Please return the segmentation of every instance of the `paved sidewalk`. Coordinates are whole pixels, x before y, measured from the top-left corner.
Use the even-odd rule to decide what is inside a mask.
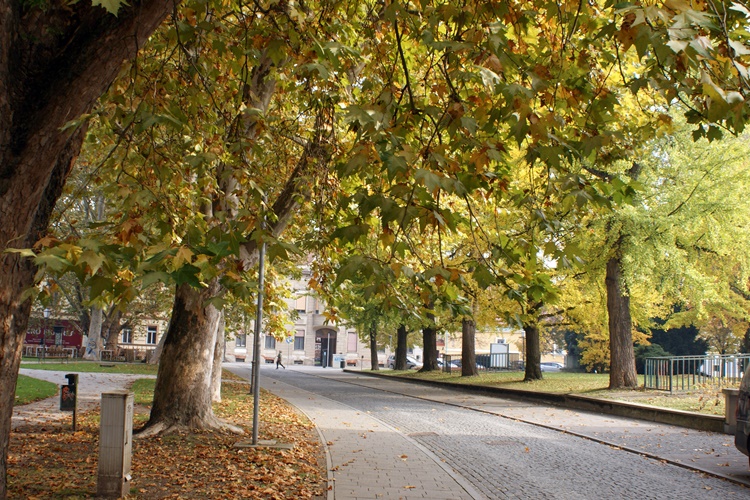
[[[386,424],[348,406],[306,391],[280,381],[264,377],[261,370],[261,387],[288,401],[307,415],[316,426],[326,447],[329,475],[328,499],[403,499],[422,498],[434,500],[463,499],[480,499],[485,498],[450,468],[441,462],[435,455],[415,441]],[[249,379],[250,369],[235,365],[229,370]]]
[[[97,408],[101,401],[101,393],[128,389],[135,380],[146,378],[156,378],[152,375],[119,374],[111,373],[79,373],[78,386],[78,405],[79,411],[83,411]],[[16,428],[21,425],[68,420],[72,418],[70,412],[63,412],[59,410],[60,402],[58,395],[26,405],[13,407],[12,428]],[[70,371],[52,371],[21,368],[20,374],[62,385],[68,383],[64,375]]]

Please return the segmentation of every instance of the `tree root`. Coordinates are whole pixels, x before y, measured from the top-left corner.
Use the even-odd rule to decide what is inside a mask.
[[[178,433],[189,433],[197,431],[205,431],[224,432],[242,435],[245,431],[239,427],[221,419],[212,416],[207,418],[199,419],[194,419],[188,423],[164,420],[158,420],[154,422],[149,421],[145,426],[133,434],[133,437],[138,439]]]

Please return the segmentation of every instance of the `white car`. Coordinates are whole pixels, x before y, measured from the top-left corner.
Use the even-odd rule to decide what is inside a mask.
[[[422,367],[422,363],[421,363],[411,356],[407,355],[406,358],[407,365],[407,369],[418,369]],[[391,354],[389,357],[387,363],[388,368],[395,369],[395,355]]]
[[[556,372],[560,371],[564,368],[562,364],[557,362],[542,362],[540,363],[541,367],[541,371],[544,372]]]

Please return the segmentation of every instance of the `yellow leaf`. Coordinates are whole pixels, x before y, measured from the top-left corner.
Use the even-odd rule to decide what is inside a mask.
[[[191,263],[192,258],[194,254],[190,249],[182,245],[178,250],[173,260],[173,269],[180,269],[183,265]]]

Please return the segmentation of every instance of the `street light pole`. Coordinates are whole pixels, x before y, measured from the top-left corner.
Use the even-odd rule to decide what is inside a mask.
[[[257,446],[258,442],[259,414],[259,398],[260,394],[259,387],[260,355],[260,341],[261,327],[263,315],[264,277],[264,262],[266,246],[264,238],[259,249],[258,280],[258,293],[256,317],[254,332],[253,375],[253,417],[252,444]],[[265,229],[265,225],[261,223],[261,229]]]
[[[42,330],[41,340],[42,348],[42,359],[44,360],[46,357],[46,333],[48,320],[51,312],[49,308],[45,308],[43,311],[44,319]]]

